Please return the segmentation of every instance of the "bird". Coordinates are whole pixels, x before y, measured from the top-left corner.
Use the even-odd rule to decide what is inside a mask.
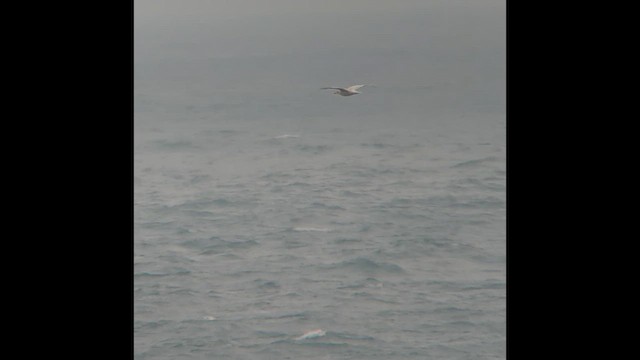
[[[338,94],[342,96],[350,96],[362,93],[356,90],[366,85],[354,85],[345,88],[335,87],[325,87],[321,89],[331,89],[338,90],[333,94]]]

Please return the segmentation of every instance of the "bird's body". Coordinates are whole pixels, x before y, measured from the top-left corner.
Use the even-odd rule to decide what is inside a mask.
[[[348,87],[344,88],[336,87],[326,87],[321,89],[331,89],[338,90],[333,94],[338,94],[342,96],[350,96],[358,94],[360,94],[360,92],[356,90],[366,85],[355,85]]]

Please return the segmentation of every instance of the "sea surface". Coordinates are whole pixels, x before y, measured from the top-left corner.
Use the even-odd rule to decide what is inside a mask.
[[[394,117],[392,110],[377,114],[364,104],[367,94],[344,98],[314,88],[304,101],[272,105],[271,100],[240,102],[228,106],[196,104],[164,108],[139,94],[134,123],[134,359],[306,359],[506,359],[506,146],[504,114],[472,111],[458,115],[434,114]],[[304,337],[305,332],[323,330]]]

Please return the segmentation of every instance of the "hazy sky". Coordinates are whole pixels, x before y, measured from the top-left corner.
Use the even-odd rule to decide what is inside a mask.
[[[356,84],[373,84],[377,87],[369,92],[415,106],[415,114],[427,109],[504,112],[506,67],[506,25],[505,0],[227,0],[134,0],[134,67],[136,100],[172,101],[176,104],[204,104],[211,99],[232,99],[232,94],[247,96],[290,97],[315,94],[320,87]]]

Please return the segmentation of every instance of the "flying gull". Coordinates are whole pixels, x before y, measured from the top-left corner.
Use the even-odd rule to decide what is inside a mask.
[[[360,92],[356,90],[366,85],[355,85],[348,87],[344,88],[336,87],[325,87],[321,89],[331,89],[338,90],[333,94],[338,94],[342,96],[350,96],[358,94],[360,94]]]

